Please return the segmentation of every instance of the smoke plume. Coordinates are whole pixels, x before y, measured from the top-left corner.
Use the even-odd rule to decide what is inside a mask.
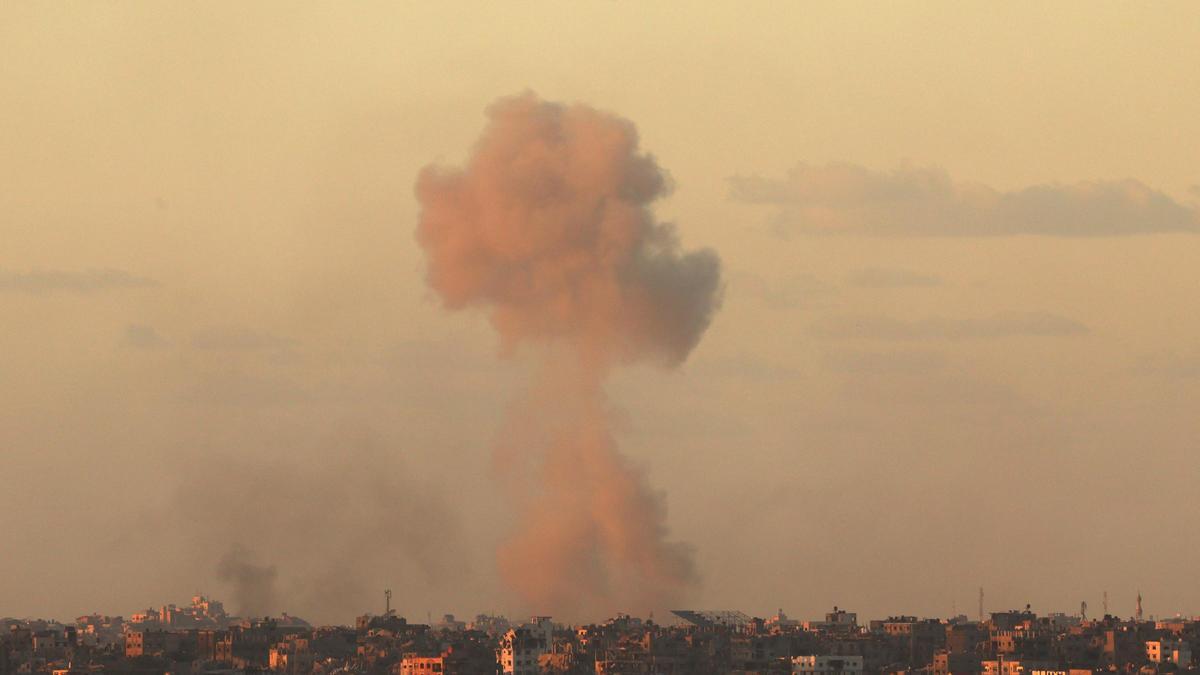
[[[497,462],[514,494],[521,520],[498,552],[500,573],[530,607],[563,615],[618,609],[650,610],[678,600],[697,580],[690,549],[668,539],[664,501],[618,451],[613,435],[613,415],[602,387],[612,366],[646,360],[671,368],[683,362],[705,331],[720,302],[720,263],[712,250],[684,252],[672,225],[656,221],[650,205],[670,189],[667,176],[650,155],[639,152],[637,132],[631,122],[586,106],[550,104],[529,93],[497,101],[488,110],[489,122],[464,169],[427,166],[419,175],[415,189],[421,206],[417,237],[428,257],[428,282],[449,309],[485,308],[508,353],[524,342],[540,345],[544,368],[539,387],[511,415],[499,442]]]
[[[255,563],[251,552],[241,544],[235,544],[223,557],[218,565],[217,572],[218,580],[227,583],[233,591],[236,611],[243,616],[264,616],[278,610],[278,597],[275,586],[278,570],[272,565],[263,565]]]
[[[189,579],[215,570],[220,593],[229,593],[233,610],[244,616],[286,613],[320,623],[344,623],[379,603],[382,588],[397,588],[396,606],[411,610],[434,597],[444,597],[452,581],[459,588],[470,575],[457,514],[440,492],[405,465],[406,450],[367,432],[324,422],[334,430],[305,441],[287,440],[283,449],[262,438],[254,453],[209,451],[179,457],[188,467],[168,512],[171,529],[184,533],[185,559],[207,567],[189,572]]]

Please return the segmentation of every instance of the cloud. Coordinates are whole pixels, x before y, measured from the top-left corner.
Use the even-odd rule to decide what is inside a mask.
[[[202,377],[195,383],[180,392],[178,400],[186,404],[206,406],[251,408],[294,405],[310,402],[313,397],[310,392],[292,379],[276,376],[258,376],[242,373],[221,373]]]
[[[775,382],[800,378],[804,375],[800,369],[767,360],[755,354],[741,353],[726,357],[711,357],[697,361],[692,370],[701,377],[723,379],[731,378],[739,380],[754,379],[761,379]]]
[[[20,273],[0,271],[0,292],[21,292],[31,294],[45,294],[57,292],[74,293],[87,293],[111,290],[133,289],[155,287],[159,285],[157,281],[148,278],[136,276],[128,272],[114,269],[97,269],[84,271],[42,270]]]
[[[1169,196],[1133,179],[1041,184],[1004,192],[982,184],[954,181],[942,168],[902,166],[892,171],[876,171],[844,162],[820,167],[800,164],[778,179],[741,175],[730,179],[731,197],[737,201],[775,206],[774,224],[779,234],[854,234],[880,236],[999,236],[1024,234],[1058,236],[1101,236],[1200,231],[1200,217],[1195,208],[1181,204]]]
[[[254,331],[248,328],[233,326],[210,327],[193,335],[191,344],[195,349],[221,351],[239,351],[244,352],[286,350],[296,346],[296,341],[292,339]]]
[[[972,435],[979,433],[996,433],[993,427],[1002,421],[1021,421],[1027,428],[1014,431],[1019,435],[1040,427],[1045,418],[1035,402],[1025,398],[1015,389],[1001,382],[947,369],[928,372],[893,373],[884,377],[877,373],[864,373],[846,380],[842,393],[846,400],[854,402],[852,410],[861,428],[878,424],[880,433],[888,435],[893,442],[901,443],[901,435],[920,438],[931,432],[935,438],[940,434],[967,431]],[[953,421],[963,426],[950,425],[931,431],[926,428],[930,420],[946,423]],[[1012,453],[1024,452],[1029,446],[1023,444],[1009,448]]]
[[[865,315],[832,317],[819,322],[810,329],[815,336],[828,339],[856,339],[902,341],[935,340],[970,340],[991,339],[1016,336],[1071,336],[1088,333],[1088,328],[1075,320],[1050,313],[1030,312],[1026,313],[1004,313],[985,318],[962,318],[928,317],[911,321],[879,315]]]
[[[767,279],[757,274],[749,272],[737,272],[731,275],[730,287],[739,293],[753,297],[772,309],[793,309],[799,307],[809,307],[820,304],[837,294],[835,288],[811,274],[801,273],[782,279]]]
[[[1135,368],[1135,372],[1144,375],[1156,376],[1171,379],[1193,379],[1200,378],[1200,349],[1190,353],[1168,352],[1146,355],[1139,360]]]
[[[938,277],[901,269],[869,268],[853,273],[847,277],[847,281],[850,285],[866,288],[883,288],[926,287],[939,286],[944,282]]]
[[[827,353],[823,359],[832,370],[849,374],[882,374],[886,373],[905,374],[918,374],[941,370],[947,360],[942,352],[913,350],[894,351],[840,351]]]
[[[138,349],[150,350],[159,348],[167,345],[168,341],[159,334],[152,326],[140,324],[131,324],[127,326],[123,339],[125,345]]]

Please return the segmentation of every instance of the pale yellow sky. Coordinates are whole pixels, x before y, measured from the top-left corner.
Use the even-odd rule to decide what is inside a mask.
[[[675,374],[640,368],[618,374],[610,389],[629,417],[621,446],[666,494],[673,536],[694,545],[703,582],[692,605],[815,616],[836,604],[867,614],[943,615],[970,607],[979,584],[996,606],[1068,611],[1108,590],[1119,613],[1141,588],[1149,613],[1200,612],[1200,592],[1186,585],[1200,546],[1177,531],[1199,507],[1192,484],[1200,377],[1200,240],[1194,224],[1200,195],[1200,7],[1193,3],[896,3],[571,3],[316,4],[5,3],[0,17],[0,439],[0,616],[126,613],[203,590],[224,595],[216,564],[235,541],[277,566],[288,612],[346,622],[391,586],[405,613],[522,610],[496,579],[492,550],[511,517],[489,467],[495,428],[529,372],[527,355],[501,362],[483,316],[445,314],[423,283],[412,183],[422,165],[464,161],[494,99],[531,89],[547,100],[586,103],[628,118],[676,185],[657,213],[677,223],[686,244],[717,249],[728,279],[725,305],[688,363]],[[733,198],[731,177],[752,178],[775,196],[758,204]],[[1061,236],[1072,219],[1109,228],[1090,236]],[[318,552],[306,543],[316,530],[330,534]],[[862,168],[850,177],[827,168],[832,162]],[[905,230],[896,213],[921,213]]]

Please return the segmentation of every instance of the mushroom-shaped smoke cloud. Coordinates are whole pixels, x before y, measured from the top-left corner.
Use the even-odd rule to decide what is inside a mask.
[[[671,368],[683,362],[707,328],[720,302],[720,262],[712,250],[683,252],[672,225],[656,221],[650,206],[668,191],[668,179],[652,157],[639,151],[635,127],[628,121],[583,105],[563,106],[527,94],[497,101],[488,109],[489,122],[464,169],[425,167],[415,186],[421,209],[417,237],[428,256],[428,282],[449,308],[486,307],[507,351],[524,342],[569,346],[576,357],[566,362],[547,353],[543,391],[530,398],[538,414],[518,414],[501,440],[501,449],[533,460],[535,496],[519,496],[520,525],[499,553],[500,571],[532,608],[564,614],[637,607],[654,608],[674,599],[696,582],[689,549],[666,539],[664,504],[616,450],[602,384],[611,366],[647,359]]]

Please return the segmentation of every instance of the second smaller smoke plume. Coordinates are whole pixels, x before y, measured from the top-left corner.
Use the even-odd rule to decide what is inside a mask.
[[[218,580],[229,585],[232,592],[237,612],[244,617],[263,616],[279,611],[276,587],[277,570],[274,565],[264,565],[256,563],[251,552],[244,546],[236,543],[223,557],[218,565],[217,572]]]

